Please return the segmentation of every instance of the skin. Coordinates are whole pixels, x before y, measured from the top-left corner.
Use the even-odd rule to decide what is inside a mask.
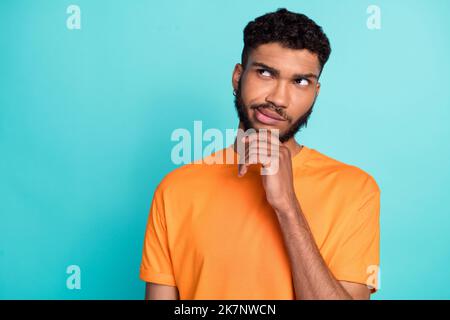
[[[164,285],[153,283],[147,282],[146,285],[145,296],[145,300],[179,300],[179,296],[178,292],[177,287],[173,286]]]
[[[249,165],[259,163],[268,169],[276,156],[278,163],[278,168],[273,175],[261,175],[262,183],[266,193],[266,198],[276,214],[287,250],[292,272],[296,299],[370,299],[370,289],[362,284],[336,280],[323,259],[317,246],[294,190],[291,158],[301,151],[302,147],[296,142],[294,137],[283,143],[276,139],[264,138],[257,133],[244,137],[245,153],[240,155],[246,159],[245,163],[238,165],[238,177],[244,176]],[[254,129],[278,129],[281,134],[287,131],[294,121],[298,119],[308,111],[320,91],[319,77],[321,69],[317,56],[306,50],[297,50],[285,48],[276,42],[259,46],[251,52],[245,68],[240,64],[236,64],[232,78],[233,89],[237,90],[239,80],[241,80],[241,92],[243,101],[246,106],[268,102],[282,109],[287,120],[273,125],[267,125],[258,121],[255,116],[256,111],[247,109],[248,115]],[[146,299],[179,299],[177,287],[146,283]],[[278,144],[278,152],[270,154],[272,144]],[[298,77],[299,74],[311,76],[304,79]],[[261,153],[265,149],[268,157],[263,157]],[[241,121],[238,127],[243,128]],[[264,66],[271,67],[267,71]]]
[[[284,48],[276,42],[259,46],[250,53],[245,70],[241,64],[236,64],[233,73],[232,80],[233,88],[237,91],[239,80],[241,80],[241,95],[243,102],[246,106],[268,103],[278,107],[283,116],[289,120],[280,122],[276,126],[263,124],[256,119],[256,110],[247,108],[248,117],[252,123],[253,129],[280,129],[280,137],[303,115],[309,110],[320,91],[320,83],[317,79],[321,69],[316,55],[306,50],[296,50]],[[300,150],[296,140],[292,138],[284,143],[293,153]],[[243,125],[240,121],[239,128],[245,129]]]

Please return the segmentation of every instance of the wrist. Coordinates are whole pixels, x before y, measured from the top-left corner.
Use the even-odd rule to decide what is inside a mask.
[[[277,216],[294,216],[298,214],[299,210],[299,205],[297,199],[293,200],[291,200],[283,204],[273,208]]]

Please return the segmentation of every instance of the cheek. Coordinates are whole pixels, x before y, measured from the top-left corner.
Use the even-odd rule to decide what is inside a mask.
[[[261,80],[252,75],[248,75],[247,77],[243,78],[241,85],[241,93],[243,100],[246,105],[258,103],[263,103],[270,92],[271,88],[269,83]]]
[[[291,117],[292,121],[294,121],[298,119],[306,113],[310,108],[314,101],[315,95],[313,94],[308,94],[304,93],[304,94],[296,96],[294,100],[293,101],[291,110],[287,110],[288,115]]]
[[[308,110],[313,103],[315,98],[315,93],[313,92],[303,92],[295,95],[293,101],[293,105],[298,106],[299,111],[299,115],[304,113]]]

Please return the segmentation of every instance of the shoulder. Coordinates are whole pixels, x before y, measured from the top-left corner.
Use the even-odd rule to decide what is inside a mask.
[[[201,192],[204,193],[209,191],[226,178],[228,170],[230,166],[225,165],[207,164],[204,160],[211,157],[211,155],[200,160],[185,164],[167,173],[160,182],[157,187],[155,192],[176,196],[176,197],[191,196],[195,193]]]
[[[170,192],[173,190],[185,190],[193,187],[195,181],[201,178],[200,176],[204,173],[204,169],[202,165],[195,164],[189,163],[174,169],[166,174],[161,180],[156,188],[156,192],[161,193],[165,193]]]
[[[380,192],[379,186],[374,177],[370,173],[355,165],[340,161],[314,149],[310,149],[310,155],[306,165],[311,172],[324,178],[326,178],[341,189],[351,192],[370,194]]]

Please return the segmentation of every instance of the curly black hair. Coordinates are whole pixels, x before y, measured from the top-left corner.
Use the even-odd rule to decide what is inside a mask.
[[[289,49],[305,49],[317,55],[320,65],[321,71],[330,56],[331,50],[329,41],[322,28],[304,14],[295,13],[281,7],[277,11],[265,14],[248,23],[244,30],[244,47],[242,52],[241,61],[244,68],[246,67],[248,57],[252,49],[256,49],[259,45],[276,42]]]

